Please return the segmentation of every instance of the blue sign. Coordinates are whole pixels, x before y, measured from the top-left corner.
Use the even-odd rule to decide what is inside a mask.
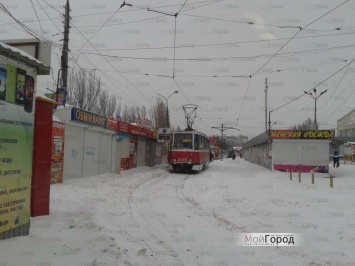
[[[104,117],[90,112],[73,107],[71,113],[71,120],[87,124],[105,128],[107,127],[107,118]]]

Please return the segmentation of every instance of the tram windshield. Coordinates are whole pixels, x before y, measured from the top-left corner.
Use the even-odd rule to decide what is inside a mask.
[[[176,149],[192,149],[193,142],[192,141],[192,134],[190,134],[176,133],[174,136],[174,143],[173,148]]]

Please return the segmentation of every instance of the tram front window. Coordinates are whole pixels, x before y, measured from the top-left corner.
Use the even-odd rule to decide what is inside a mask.
[[[176,149],[192,149],[192,134],[175,134],[174,139],[174,144],[173,148]]]

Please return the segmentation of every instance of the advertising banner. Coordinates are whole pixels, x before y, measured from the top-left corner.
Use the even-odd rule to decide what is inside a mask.
[[[161,140],[170,140],[170,129],[168,128],[159,128],[158,133],[158,139]]]
[[[273,139],[329,139],[329,140],[334,138],[335,134],[334,130],[309,130],[305,131],[289,130],[273,130],[271,133],[270,138]]]
[[[99,127],[107,128],[107,121],[108,119],[102,116],[83,110],[73,107],[72,110],[71,116],[71,120],[83,123],[88,124]]]
[[[53,109],[56,109],[58,105],[59,106],[65,106],[66,102],[67,94],[67,90],[64,88],[58,88],[58,93],[46,93],[45,96],[57,102],[57,106],[55,105],[53,105]]]
[[[115,130],[116,132],[117,128],[117,124],[118,125],[117,121],[113,118],[109,118],[107,122],[107,128],[110,129]]]
[[[51,167],[51,182],[54,183],[62,183],[63,181],[63,171],[64,149],[64,136],[65,138],[64,131],[64,124],[59,122],[53,122],[52,139],[52,146]]]
[[[30,202],[33,144],[34,125],[33,104],[34,99],[33,95],[34,79],[29,70],[20,69],[10,65],[0,65],[0,147],[0,233],[29,223],[30,217]]]

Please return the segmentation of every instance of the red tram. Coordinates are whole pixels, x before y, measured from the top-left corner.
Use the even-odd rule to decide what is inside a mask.
[[[209,165],[210,159],[210,153],[209,138],[204,134],[195,130],[191,130],[179,131],[173,132],[171,135],[169,152],[168,157],[169,170],[174,172],[183,171],[189,172],[194,171],[201,171]]]

